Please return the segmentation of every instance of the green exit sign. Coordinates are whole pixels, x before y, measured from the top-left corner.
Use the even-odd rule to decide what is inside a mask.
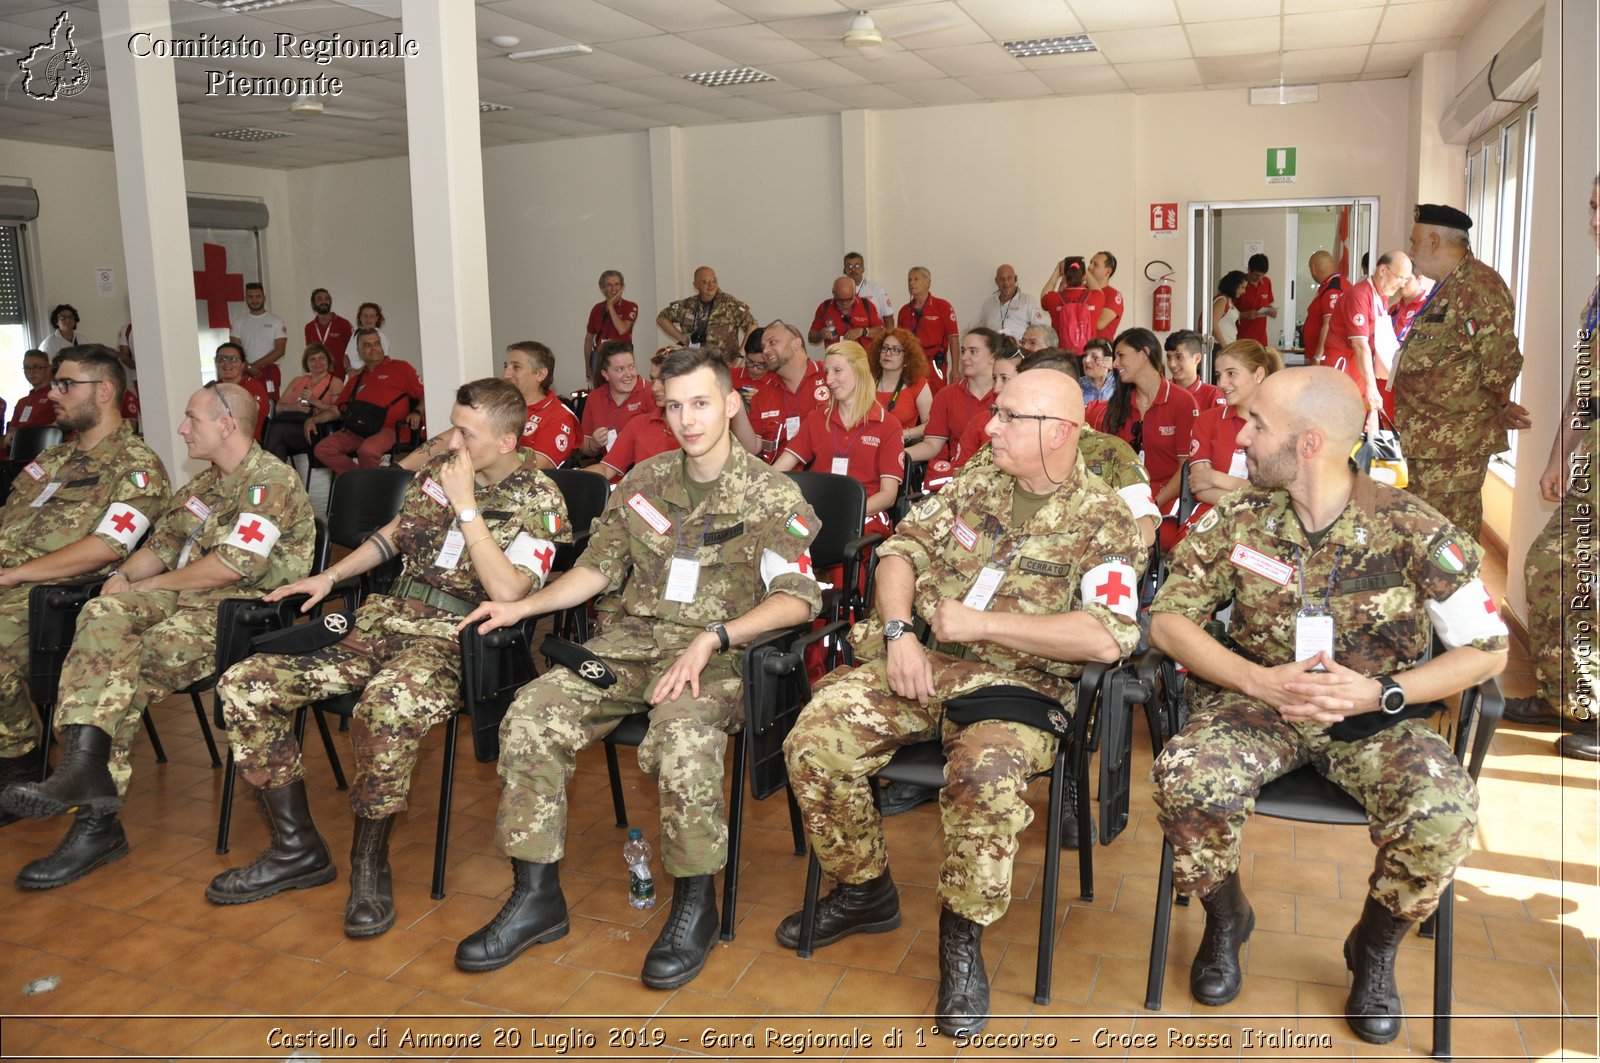
[[[1266,170],[1267,184],[1293,184],[1296,179],[1296,149],[1292,146],[1267,149]]]

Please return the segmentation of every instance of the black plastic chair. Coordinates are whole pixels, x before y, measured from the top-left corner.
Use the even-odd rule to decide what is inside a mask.
[[[841,585],[825,593],[822,618],[827,621],[865,616],[871,599],[871,565],[867,566],[866,585],[862,585],[863,565],[868,552],[884,539],[878,532],[863,534],[867,494],[865,486],[851,476],[816,472],[789,472],[788,476],[799,488],[806,501],[818,515],[820,526],[810,549],[813,566],[819,572],[843,565]]]
[[[20,466],[31,462],[43,451],[62,442],[65,438],[62,430],[54,424],[29,426],[16,429],[10,450],[10,460]]]
[[[782,762],[782,734],[776,735],[769,723],[774,714],[778,687],[772,677],[780,673],[766,670],[774,655],[792,653],[790,647],[822,637],[822,632],[807,633],[807,627],[799,626],[761,634],[747,649],[742,663],[746,725],[733,733],[734,753],[728,812],[728,851],[725,869],[720,936],[725,941],[734,939],[738,880],[744,810],[745,778],[750,776],[752,795],[761,800],[786,783]],[[629,827],[617,751],[618,746],[638,747],[645,739],[649,724],[649,713],[641,712],[625,717],[603,740],[618,829]],[[790,797],[791,823],[797,854],[804,853],[804,836],[797,808]],[[777,766],[778,778],[774,781],[773,764]]]
[[[1050,772],[1039,933],[1034,1002],[1048,1004],[1052,979],[1061,852],[1060,843],[1061,820],[1069,771],[1078,779],[1079,794],[1087,795],[1088,739],[1104,680],[1114,667],[1094,662],[1086,664],[1076,686],[1076,703],[1070,736],[1060,742]],[[943,789],[945,760],[941,741],[928,740],[903,747],[874,775],[875,779]],[[816,913],[821,891],[822,868],[813,851],[808,863],[798,956],[803,958],[812,955]],[[1079,844],[1080,892],[1085,900],[1092,900],[1092,844]],[[1080,838],[1088,839],[1088,801],[1079,802]]]
[[[331,543],[353,551],[373,533],[388,524],[399,512],[413,473],[398,466],[371,469],[354,469],[335,477],[329,498],[328,531]],[[348,609],[353,611],[368,594],[385,592],[399,574],[402,560],[398,557],[359,576],[341,581],[332,592],[342,596]]]
[[[603,512],[609,498],[609,485],[604,478],[592,472],[563,469],[545,471],[561,492],[567,508],[573,541],[569,544],[558,544],[551,575],[569,570],[586,548],[594,523]],[[557,632],[572,641],[585,642],[590,636],[590,603],[583,603],[568,610],[557,621]]]
[[[1366,827],[1369,820],[1363,807],[1348,793],[1318,773],[1314,766],[1306,765],[1262,786],[1256,801],[1256,814],[1298,822]],[[1476,783],[1504,708],[1504,699],[1494,678],[1461,692],[1459,709],[1447,720],[1444,733],[1456,757]],[[1453,881],[1443,892],[1436,911],[1420,928],[1421,937],[1434,937],[1433,1058],[1444,1060],[1451,1058],[1451,1013],[1453,974]],[[1173,901],[1173,846],[1163,841],[1147,984],[1146,1009],[1160,1011]],[[1180,694],[1150,699],[1146,704],[1152,736],[1159,746],[1187,722],[1187,704]],[[1149,679],[1158,654],[1154,651],[1139,663],[1142,674]]]

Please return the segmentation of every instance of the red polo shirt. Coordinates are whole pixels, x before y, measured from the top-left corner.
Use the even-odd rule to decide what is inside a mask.
[[[258,442],[263,441],[265,428],[271,411],[270,398],[263,382],[247,373],[237,383],[251,394],[257,405],[257,420],[255,428],[255,436]]]
[[[1187,389],[1195,399],[1197,409],[1203,412],[1210,407],[1224,405],[1225,401],[1220,390],[1214,385],[1201,379],[1197,376],[1194,383]]]
[[[649,379],[640,375],[633,390],[621,404],[616,402],[609,387],[604,387],[591,391],[585,403],[581,423],[581,437],[587,439],[601,429],[615,429],[619,432],[632,419],[655,409],[654,398]]]
[[[811,326],[812,331],[825,331],[828,325],[833,325],[835,339],[843,337],[846,332],[856,329],[882,327],[882,320],[875,306],[869,301],[857,297],[852,304],[847,315],[841,315],[833,299],[824,300],[818,307]]]
[[[930,383],[929,378],[923,378],[913,384],[901,386],[898,396],[892,391],[878,391],[876,395],[877,401],[890,416],[900,422],[902,430],[914,427],[919,421],[918,401],[922,392],[928,388]]]
[[[348,379],[335,404],[343,410],[354,398],[386,408],[385,427],[391,427],[408,416],[411,405],[399,399],[407,396],[420,401],[423,396],[422,384],[413,366],[407,361],[386,357],[373,369],[360,368]]]
[[[1148,411],[1141,414],[1136,403],[1132,404],[1130,417],[1116,434],[1125,441],[1133,444],[1135,426],[1143,423],[1138,450],[1151,482],[1152,495],[1158,494],[1179,471],[1182,460],[1189,455],[1197,413],[1193,396],[1169,380],[1163,380]],[[1086,415],[1091,427],[1102,430],[1107,402],[1090,403]]]
[[[1098,323],[1101,309],[1113,309],[1114,315],[1105,328],[1095,330],[1094,337],[1113,341],[1118,333],[1124,312],[1124,299],[1120,291],[1107,284],[1103,289],[1095,293],[1099,298],[1099,305],[1093,312],[1092,323]]]
[[[1351,339],[1357,337],[1365,339],[1370,351],[1375,351],[1374,339],[1377,317],[1388,313],[1386,300],[1376,292],[1375,287],[1368,277],[1354,285],[1338,302],[1328,323],[1328,334],[1324,344],[1324,363],[1349,375],[1359,388],[1363,387],[1360,367],[1356,363]]]
[[[678,449],[679,445],[660,410],[652,406],[650,410],[628,421],[622,428],[616,441],[601,461],[618,471],[620,476],[639,463],[658,454]]]
[[[955,337],[959,343],[960,332],[955,311],[950,303],[930,294],[920,309],[913,306],[909,301],[901,306],[897,314],[897,325],[910,331],[916,336],[931,365],[936,357],[944,358],[949,352],[948,338]]]
[[[527,406],[527,418],[519,445],[541,454],[558,467],[568,458],[577,443],[577,419],[553,391],[539,401]]]
[[[1252,284],[1247,280],[1242,292],[1234,302],[1241,312],[1258,310],[1273,304],[1275,300],[1270,277],[1264,275],[1258,284]],[[1245,319],[1241,317],[1237,324],[1237,339],[1252,339],[1264,345],[1268,344],[1268,317]]]
[[[1189,460],[1191,464],[1203,461],[1210,463],[1214,469],[1227,474],[1247,478],[1243,464],[1243,449],[1236,446],[1236,438],[1245,423],[1233,407],[1224,406],[1201,409],[1194,424]],[[1235,453],[1239,459],[1235,463]]]
[[[606,312],[606,305],[604,299],[593,306],[589,314],[585,333],[596,335],[596,348],[607,342],[626,338],[626,334],[617,331],[610,314]],[[635,303],[619,298],[617,305],[617,316],[631,323],[637,321],[639,307]]]
[[[32,390],[16,403],[11,421],[6,426],[7,430],[19,428],[54,424],[56,419],[56,410],[49,400],[50,384]]]
[[[956,469],[962,468],[988,441],[987,429],[989,417],[972,419],[965,427],[950,459],[951,465]]]
[[[353,323],[335,313],[327,326],[321,325],[315,316],[304,327],[305,344],[320,343],[328,349],[332,363],[332,376],[346,377],[347,347],[354,333]]]
[[[830,397],[825,381],[823,366],[808,360],[806,372],[796,391],[791,392],[777,372],[770,372],[760,380],[749,402],[749,419],[761,442],[761,457],[770,464],[782,450],[785,444],[800,435],[805,417],[819,406],[826,404]]]
[[[959,449],[962,434],[972,421],[986,422],[991,415],[989,409],[998,396],[992,387],[983,397],[974,397],[966,382],[957,382],[942,390],[934,397],[924,438],[941,437],[946,440],[945,446],[934,458],[954,462]]]
[[[1314,355],[1322,331],[1323,319],[1333,313],[1343,292],[1344,280],[1341,275],[1334,274],[1320,287],[1308,306],[1307,314],[1302,330],[1302,345],[1309,363]]]
[[[1409,302],[1396,305],[1391,314],[1397,339],[1403,339],[1409,329],[1414,318],[1428,300],[1428,293],[1421,293]]]
[[[804,419],[800,433],[786,447],[808,470],[818,472],[840,472],[835,463],[837,459],[844,459],[843,473],[862,483],[870,494],[879,490],[881,477],[891,477],[898,481],[903,477],[903,445],[898,422],[875,404],[862,422],[851,429],[845,427],[837,412],[823,406],[814,410]]]

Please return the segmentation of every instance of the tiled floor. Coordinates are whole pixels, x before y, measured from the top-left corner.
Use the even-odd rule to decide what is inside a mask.
[[[1224,1009],[1194,1006],[1185,979],[1200,927],[1198,905],[1176,909],[1162,1013],[1142,1008],[1160,838],[1143,778],[1150,756],[1140,723],[1132,823],[1113,845],[1096,849],[1096,899],[1077,898],[1075,858],[1065,859],[1052,1003],[1032,1003],[1043,836],[1038,824],[1024,836],[1011,912],[987,931],[983,948],[994,985],[994,1045],[959,1048],[929,1030],[936,985],[938,821],[934,805],[888,822],[887,832],[906,922],[896,933],[848,940],[801,961],[774,943],[772,927],[800,901],[805,864],[793,854],[780,798],[750,807],[736,940],[718,946],[701,976],[677,992],[653,992],[637,982],[638,967],[665,915],[666,902],[646,914],[631,909],[599,751],[584,756],[572,795],[571,835],[563,875],[573,932],[488,975],[462,974],[450,962],[456,941],[491,918],[509,889],[509,870],[490,840],[499,787],[493,767],[459,755],[446,899],[429,900],[441,744],[431,736],[393,845],[399,924],[380,938],[347,941],[340,932],[351,816],[316,747],[307,754],[312,805],[341,866],[337,883],[235,908],[212,907],[201,894],[207,879],[262,848],[265,832],[246,800],[236,812],[231,855],[213,853],[221,772],[210,768],[186,700],[168,699],[155,713],[171,762],[157,766],[142,739],[126,819],[130,857],[56,892],[31,893],[0,885],[0,1050],[6,1057],[107,1058],[517,1058],[690,1055],[712,1058],[940,1058],[978,1056],[1330,1058],[1425,1055],[1430,1047],[1431,946],[1413,935],[1402,953],[1398,974],[1410,1017],[1399,1041],[1381,1050],[1354,1040],[1341,1017],[1347,982],[1339,945],[1359,910],[1374,851],[1363,831],[1255,821],[1246,830],[1244,874],[1259,923],[1247,950],[1245,992]],[[1600,897],[1596,767],[1553,756],[1551,733],[1502,727],[1483,777],[1479,845],[1458,878],[1454,1043],[1458,1059],[1595,1057]],[[65,824],[22,822],[0,830],[0,877],[52,847]],[[655,795],[625,755],[630,815],[655,837]],[[1329,1041],[1327,1048],[1246,1042],[1246,1030]],[[476,1035],[482,1048],[431,1048],[417,1038]],[[1528,664],[1520,652],[1503,682],[1510,693],[1526,692]],[[38,978],[60,979],[53,991],[29,996],[24,987]],[[324,1039],[300,1048],[286,1037],[311,1033]]]

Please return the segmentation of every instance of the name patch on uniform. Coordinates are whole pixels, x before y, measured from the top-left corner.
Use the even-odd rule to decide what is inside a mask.
[[[1264,577],[1282,586],[1286,586],[1295,571],[1293,566],[1236,542],[1230,556],[1230,561],[1240,567]]]
[[[211,513],[211,508],[196,496],[190,495],[183,504],[185,508],[202,521],[207,520]]]
[[[627,505],[642,517],[656,533],[664,535],[673,526],[672,521],[664,515],[648,500],[640,493],[636,493],[627,500]]]
[[[1020,572],[1036,574],[1054,577],[1065,577],[1069,575],[1071,570],[1068,566],[1028,557],[1021,557],[1018,562],[1017,567]]]
[[[978,533],[959,517],[955,521],[953,527],[953,533],[958,542],[969,552],[975,549],[978,539]]]
[[[745,525],[742,521],[726,528],[709,531],[704,537],[703,545],[714,545],[731,540],[743,534],[745,530]]]
[[[25,468],[25,472],[36,481],[42,481],[47,476],[46,472],[42,466],[36,462],[30,462]]]
[[[1405,582],[1403,574],[1397,570],[1372,575],[1339,580],[1337,584],[1339,595],[1351,594],[1374,590],[1390,589],[1403,586]]]
[[[424,479],[420,487],[424,494],[433,499],[442,506],[448,506],[448,498],[442,487],[431,476]]]
[[[234,529],[224,544],[238,547],[263,557],[268,555],[281,534],[277,526],[265,517],[249,512],[242,512]]]

